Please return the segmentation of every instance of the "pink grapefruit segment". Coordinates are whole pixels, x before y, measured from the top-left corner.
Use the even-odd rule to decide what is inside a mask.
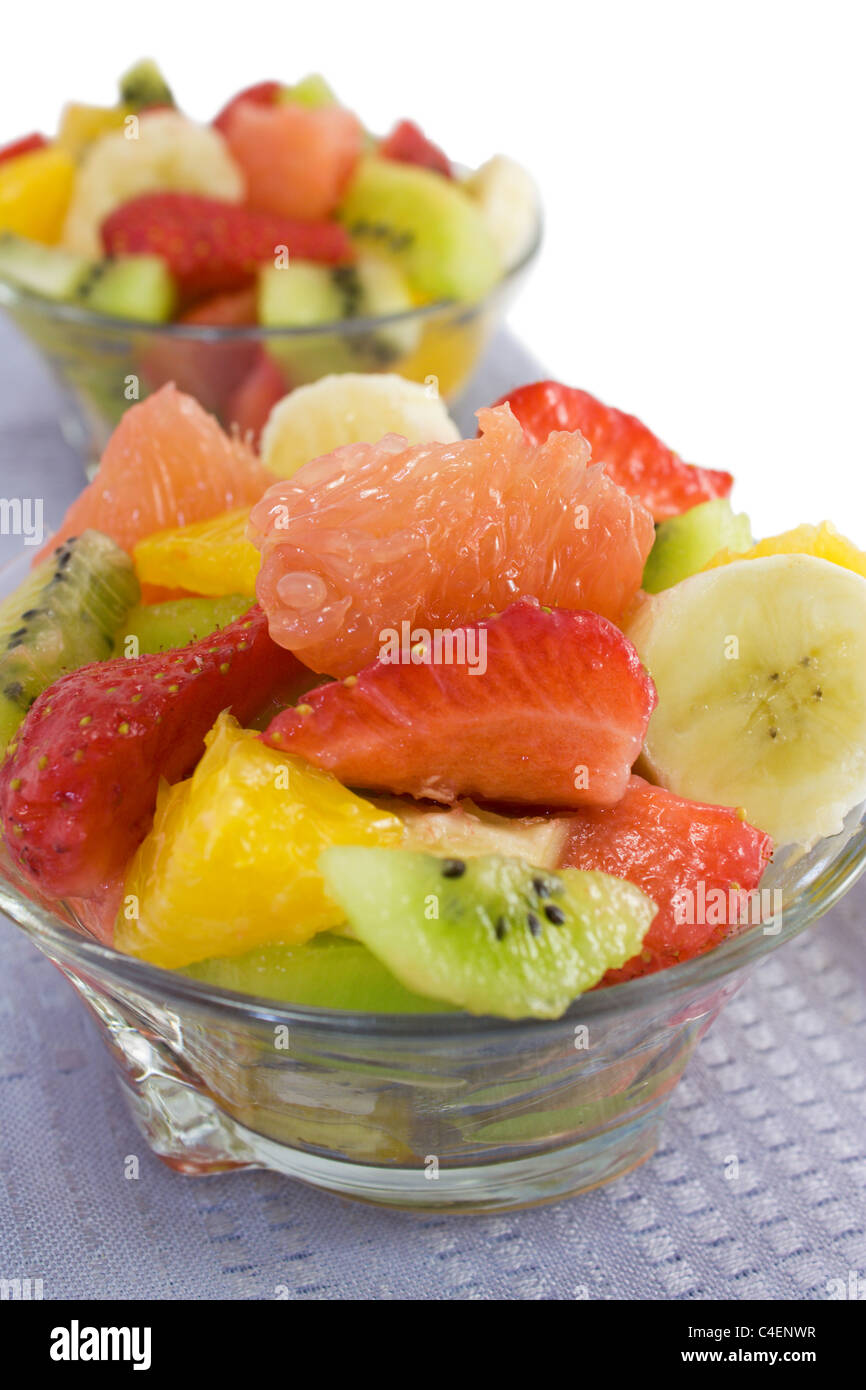
[[[257,589],[274,641],[298,653],[309,668],[340,677],[376,661],[384,628],[398,628],[403,621],[425,628],[451,628],[502,609],[522,594],[554,607],[591,610],[616,621],[637,592],[655,531],[650,514],[589,460],[589,447],[578,433],[554,433],[538,446],[530,442],[507,406],[479,412],[481,437],[449,444],[432,443],[409,447],[402,437],[390,434],[375,444],[350,444],[303,466],[289,479],[276,482],[251,512],[251,536],[264,555]]]
[[[771,838],[742,820],[734,809],[688,801],[632,775],[621,801],[609,809],[586,808],[574,817],[560,866],[599,871],[631,881],[660,906],[644,941],[642,953],[605,977],[606,985],[660,970],[705,952],[739,929],[738,912],[730,912],[730,890],[749,892],[757,887],[772,851]]]
[[[594,613],[544,609],[525,599],[513,605],[501,616],[445,634],[399,648],[395,641],[384,658],[347,682],[329,683],[303,696],[303,704],[278,714],[262,737],[274,748],[300,755],[348,785],[452,803],[463,796],[496,801],[556,806],[611,805],[623,795],[656,701],[655,689],[629,641],[609,621]]]
[[[361,154],[364,138],[362,125],[352,113],[337,105],[312,109],[295,103],[268,105],[243,100],[224,118],[222,127],[230,152],[245,175],[249,207],[299,220],[328,219],[334,212]]]
[[[259,500],[272,478],[247,445],[227,435],[196,401],[169,384],[127,411],[109,441],[94,479],[70,506],[57,532],[36,557],[36,563],[61,541],[89,527],[109,535],[130,553],[140,539],[159,530],[182,526]]]

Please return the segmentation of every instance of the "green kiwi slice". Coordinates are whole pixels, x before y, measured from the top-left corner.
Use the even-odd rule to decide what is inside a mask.
[[[158,106],[174,107],[176,103],[173,94],[156,62],[152,59],[146,58],[137,62],[122,75],[119,82],[119,100],[121,105],[137,110]]]
[[[659,524],[653,546],[645,565],[642,588],[651,593],[659,592],[702,570],[721,549],[743,552],[752,546],[751,524],[746,513],[735,514],[728,499],[719,498],[705,502]]]
[[[398,1013],[441,1012],[449,1008],[440,1001],[428,999],[405,988],[362,943],[330,933],[322,933],[303,945],[273,944],[237,956],[213,958],[185,967],[183,973],[212,985],[286,1003],[359,1012]]]
[[[330,267],[297,259],[284,268],[266,267],[260,272],[258,296],[258,320],[268,327],[313,328],[324,324],[323,332],[290,339],[273,339],[269,350],[283,365],[293,385],[308,383],[333,373],[383,371],[394,368],[400,359],[413,351],[421,333],[417,321],[400,321],[371,328],[354,328],[351,321],[404,314],[415,306],[406,277],[394,261],[379,255],[361,254],[355,264]]]
[[[471,859],[447,858],[406,850],[334,846],[323,853],[318,861],[330,895],[341,905],[356,936],[409,990],[463,1007],[471,1013],[508,1017],[558,1018],[578,995],[595,985],[609,968],[618,968],[638,952],[657,908],[634,884],[604,874],[570,869],[555,872],[539,869],[518,858],[490,854]]]
[[[413,289],[433,300],[479,301],[496,285],[503,273],[502,258],[492,234],[477,204],[460,185],[433,171],[370,155],[361,160],[338,213],[350,234],[361,246],[395,257]]]
[[[0,605],[0,750],[4,749],[36,697],[64,673],[114,654],[114,634],[141,593],[130,557],[109,537],[90,529],[78,536],[63,543]]]
[[[148,655],[183,647],[197,639],[226,626],[248,610],[252,601],[249,597],[232,595],[221,597],[194,597],[172,600],[150,605],[138,605],[130,610],[115,638],[116,655]]]
[[[112,317],[136,322],[157,323],[170,321],[175,310],[177,301],[176,285],[165,261],[158,256],[140,255],[99,261],[92,268],[90,276],[78,293],[77,298],[87,309]]]

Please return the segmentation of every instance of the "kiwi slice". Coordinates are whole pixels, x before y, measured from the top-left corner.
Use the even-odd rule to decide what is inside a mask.
[[[137,110],[158,106],[169,106],[173,108],[176,104],[173,94],[154,59],[147,58],[138,61],[124,73],[119,82],[119,100],[121,105]]]
[[[329,933],[322,933],[303,945],[276,944],[257,949],[238,956],[216,957],[183,968],[184,974],[222,988],[304,1006],[377,1013],[409,1013],[442,1012],[450,1007],[440,1001],[425,998],[405,988],[377,958],[359,942]]]
[[[79,304],[97,313],[133,321],[164,322],[172,318],[176,305],[176,286],[167,265],[160,257],[145,255],[93,261],[56,247],[50,247],[8,233],[0,235],[0,276],[29,291],[51,300]]]
[[[248,610],[252,601],[249,597],[232,595],[215,598],[205,597],[190,597],[148,605],[138,605],[130,610],[115,638],[115,655],[146,655],[179,648],[226,626]],[[130,646],[128,638],[135,638],[134,644]]]
[[[369,155],[360,161],[338,214],[354,239],[369,249],[393,256],[405,273],[412,288],[427,298],[475,302],[485,296],[501,278],[503,267],[497,244],[477,204],[460,185],[433,171]]]
[[[0,749],[4,748],[38,695],[64,673],[114,654],[114,634],[140,594],[131,558],[112,540],[98,531],[88,530],[58,547],[0,606]]]
[[[307,328],[404,313],[415,306],[406,277],[395,263],[379,255],[361,255],[355,264],[332,267],[296,259],[286,268],[266,267],[259,273],[258,314],[260,323],[275,327]],[[419,324],[410,321],[387,324],[374,329],[337,331],[311,335],[305,340],[271,343],[271,352],[282,361],[294,385],[309,383],[325,375],[356,371],[386,371],[416,347],[420,332]]]
[[[712,499],[690,509],[681,515],[664,521],[658,526],[654,543],[645,566],[642,586],[647,592],[655,593],[668,588],[703,569],[722,548],[742,553],[752,545],[751,525],[747,514],[734,514],[729,499]]]
[[[316,263],[298,259],[283,267],[264,267],[260,272],[258,286],[258,318],[260,323],[269,327],[311,327],[321,324],[337,322],[345,316],[345,301],[340,286],[340,268],[329,268]]]
[[[315,109],[338,105],[337,97],[324,77],[317,73],[310,73],[294,85],[283,87],[276,98],[280,104],[296,104]]]
[[[95,312],[126,320],[151,323],[167,322],[172,318],[177,304],[176,285],[166,263],[158,256],[140,255],[100,261],[93,266],[89,277],[76,296],[85,306]]]
[[[0,234],[0,278],[10,281],[17,286],[48,299],[59,301],[74,301],[91,279],[94,264],[87,259],[73,254],[60,248],[46,246],[10,233]]]
[[[537,868],[516,857],[486,855],[472,859],[448,858],[407,850],[351,847],[330,847],[318,860],[330,896],[341,905],[355,934],[409,990],[458,1005],[473,1013],[508,1017],[559,1017],[574,998],[597,983],[608,969],[619,967],[638,952],[657,908],[636,886],[601,873],[566,869],[557,873]]]

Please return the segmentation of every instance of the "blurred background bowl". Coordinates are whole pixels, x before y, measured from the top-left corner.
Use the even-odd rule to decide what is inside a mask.
[[[458,400],[540,248],[541,220],[529,250],[479,303],[436,302],[384,317],[356,318],[305,328],[219,327],[175,323],[154,325],[116,319],[39,297],[0,280],[0,307],[36,347],[78,408],[86,426],[83,449],[86,465],[99,458],[112,431],[128,406],[170,381],[194,396],[228,428],[234,425],[257,436],[273,404],[289,390],[334,372],[394,372],[431,386],[449,405]]]

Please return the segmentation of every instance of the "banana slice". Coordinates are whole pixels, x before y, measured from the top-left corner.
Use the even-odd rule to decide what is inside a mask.
[[[777,845],[808,845],[842,830],[845,814],[866,798],[866,579],[825,560],[806,555],[781,555],[733,563],[692,577],[644,601],[628,626],[628,634],[657,685],[659,701],[648,728],[643,760],[650,775],[664,787],[691,799],[742,808],[747,820],[772,836]]]
[[[393,433],[405,436],[411,445],[428,442],[451,443],[462,436],[434,389],[392,374],[371,375],[348,373],[325,376],[318,381],[298,388],[274,406],[261,438],[262,461],[278,476],[288,478],[308,461],[350,443],[376,443],[384,434]]]
[[[465,180],[464,188],[476,201],[500,252],[504,266],[509,269],[518,263],[532,246],[537,235],[539,219],[539,199],[537,187],[529,173],[513,159],[503,155],[495,155]]]
[[[63,233],[63,245],[83,256],[97,257],[103,254],[99,233],[102,222],[114,208],[142,193],[157,191],[187,191],[235,202],[241,200],[245,191],[244,179],[220,133],[212,127],[198,125],[176,111],[159,111],[137,117],[138,125],[129,132],[125,129],[105,134],[90,146],[80,168]]]

